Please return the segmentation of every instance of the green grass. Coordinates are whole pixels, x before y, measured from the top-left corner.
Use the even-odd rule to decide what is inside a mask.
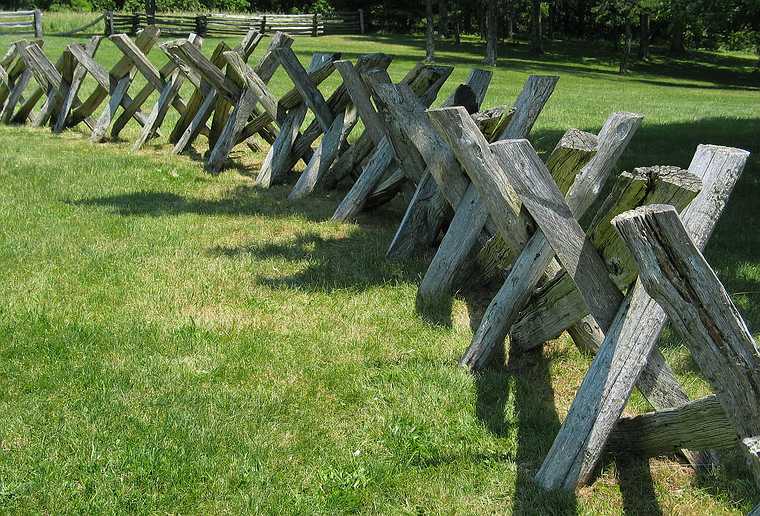
[[[263,156],[237,149],[229,168],[216,177],[204,173],[197,159],[169,156],[164,136],[136,155],[128,150],[136,128],[124,132],[125,141],[93,146],[79,129],[55,137],[47,130],[0,127],[0,403],[0,512],[267,513],[621,513],[742,513],[759,500],[745,469],[731,456],[714,474],[699,476],[671,459],[605,462],[595,483],[574,495],[544,494],[531,480],[550,446],[590,360],[563,339],[537,353],[510,357],[508,368],[473,377],[455,366],[471,335],[465,301],[456,301],[452,327],[430,325],[415,315],[414,298],[424,262],[389,263],[382,256],[403,208],[401,201],[364,216],[355,224],[327,223],[340,193],[320,193],[299,203],[287,203],[288,185],[260,191],[251,180]],[[529,72],[560,74],[559,86],[533,131],[534,145],[545,154],[569,126],[596,132],[612,110],[629,110],[644,113],[647,119],[620,163],[623,168],[661,163],[687,166],[697,143],[714,143],[758,150],[760,95],[749,55],[699,54],[692,63],[656,58],[620,78],[613,55],[583,45],[554,43],[542,59],[531,58],[521,45],[505,46],[486,104],[511,103]],[[706,254],[734,297],[753,331],[760,328],[759,162],[754,153]],[[383,51],[395,56],[390,75],[398,79],[423,55],[422,41],[411,37],[299,37],[294,48],[304,62],[315,50],[338,50],[351,59],[362,52]],[[439,61],[457,66],[441,99],[479,62],[483,46],[468,40],[460,47],[442,46]],[[668,338],[663,349],[693,397],[709,391],[679,340]],[[49,38],[44,49],[54,59],[72,38]],[[117,52],[105,41],[96,59],[106,65],[115,62]],[[279,71],[272,88],[281,93],[289,84]],[[636,394],[628,410],[647,410]]]

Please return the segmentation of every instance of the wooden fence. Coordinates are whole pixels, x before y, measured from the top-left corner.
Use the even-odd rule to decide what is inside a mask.
[[[542,488],[574,490],[590,481],[605,453],[681,454],[697,469],[715,464],[715,450],[736,447],[743,451],[760,486],[760,351],[738,311],[702,253],[743,171],[749,152],[715,145],[699,145],[688,168],[649,165],[616,174],[616,164],[642,123],[642,114],[611,113],[598,135],[570,128],[543,162],[527,138],[558,83],[557,76],[529,76],[513,105],[482,109],[493,73],[475,69],[437,109],[430,109],[454,67],[419,63],[395,84],[387,73],[392,57],[367,53],[351,63],[336,52],[316,52],[305,67],[291,49],[293,37],[278,30],[256,63],[247,63],[267,25],[248,31],[234,48],[219,40],[209,54],[201,51],[203,39],[194,34],[159,45],[160,26],[152,23],[132,37],[122,32],[107,37],[122,55],[108,70],[95,59],[102,37],[68,45],[55,64],[46,57],[40,41],[18,40],[0,60],[0,122],[50,126],[54,132],[86,125],[93,143],[117,138],[128,123],[140,126],[134,152],[159,135],[171,108],[180,116],[167,135],[175,155],[196,144],[207,145],[203,167],[215,175],[244,148],[267,151],[255,182],[262,188],[291,182],[288,200],[302,202],[319,189],[347,188],[331,219],[343,221],[394,198],[404,189],[415,191],[387,251],[388,259],[435,254],[417,292],[419,312],[441,304],[466,282],[472,285],[497,278],[502,281],[459,363],[473,372],[488,367],[508,341],[514,352],[535,348],[566,330],[576,346],[595,355],[565,419],[534,480]],[[656,345],[669,319],[716,394],[692,401]],[[655,410],[634,418],[622,414],[635,387]],[[270,91],[269,82],[280,66],[293,86],[278,98]],[[78,97],[86,75],[98,85],[87,97]],[[326,97],[323,83],[337,72],[339,84]],[[168,60],[159,70],[148,57],[160,50]],[[129,91],[139,75],[141,90]]]
[[[31,10],[27,11],[0,12],[0,35],[17,35],[32,34],[37,38],[43,37],[42,20],[42,12],[39,10]]]
[[[216,14],[190,15],[175,14],[123,13],[105,12],[105,33],[109,35],[121,32],[133,35],[148,25],[157,25],[164,35],[186,36],[192,32],[202,36],[221,37],[246,34],[250,29],[255,29],[264,34],[282,31],[294,35],[318,36],[328,34],[361,34],[365,32],[364,14],[363,9],[355,12],[338,12],[330,14],[311,14],[295,15],[259,13],[248,15]]]

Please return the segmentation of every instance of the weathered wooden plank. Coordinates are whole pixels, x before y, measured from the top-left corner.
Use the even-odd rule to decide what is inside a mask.
[[[453,219],[423,279],[426,285],[425,291],[418,292],[418,299],[424,304],[434,306],[451,293],[455,275],[462,266],[476,243],[480,240],[481,233],[489,219],[487,209],[482,204],[477,189],[470,184],[460,206],[465,210],[459,213],[460,205],[456,205]],[[554,89],[558,78],[554,77],[529,76],[515,104],[515,112],[499,139],[525,137],[537,118]],[[460,158],[460,153],[454,152],[462,165],[467,168]],[[506,243],[507,253],[510,247],[515,248]],[[523,244],[516,248],[521,249]],[[491,166],[495,163],[492,159]]]
[[[282,170],[278,175],[283,176],[294,167],[297,162],[302,159],[307,165],[313,154],[311,145],[319,136],[323,134],[318,120],[313,120],[303,133],[296,136],[287,160],[283,160]],[[362,54],[357,60],[355,71],[360,74],[368,70],[377,69],[387,69],[391,61],[391,57],[381,53]],[[347,110],[352,103],[344,83],[333,91],[327,101],[331,111],[336,115]],[[348,146],[348,151],[344,150],[348,143],[344,141],[341,146],[341,153],[349,152],[354,146]],[[350,131],[352,126],[344,126],[347,135]],[[324,176],[325,182],[329,176]]]
[[[293,82],[295,86],[301,93],[303,100],[314,114],[316,118],[319,122],[324,132],[328,132],[332,124],[334,117],[321,92],[317,89],[309,78],[308,73],[302,66],[294,52],[289,48],[280,48],[273,51],[275,55],[279,60],[281,65]]]
[[[635,383],[653,350],[666,320],[665,312],[648,296],[639,280],[629,292],[588,371],[556,439],[536,477],[537,483],[547,489],[561,488],[574,489],[577,484],[587,481],[604,449],[610,434],[628,399]],[[703,189],[683,213],[683,219],[688,231],[698,248],[703,248],[739,177],[747,160],[748,152],[737,149],[700,145],[688,170],[702,179]],[[660,410],[666,406],[654,406]]]
[[[159,99],[153,107],[147,118],[146,123],[143,127],[138,137],[133,144],[132,148],[133,152],[139,150],[146,141],[154,135],[156,131],[161,125],[172,103],[173,99],[177,96],[184,81],[184,76],[176,70],[173,76],[169,81],[165,83],[160,93]]]
[[[674,205],[681,211],[696,195],[701,185],[699,178],[676,167],[643,167],[619,175],[615,180],[603,204],[596,209],[597,213],[585,224],[594,247],[599,250],[616,285],[622,290],[629,288],[636,276],[637,271],[632,258],[610,223],[611,219],[622,212],[642,205],[665,203]],[[579,294],[573,290],[572,281],[565,275],[555,278],[551,285],[535,295],[528,306],[524,308],[522,318],[515,325],[511,334],[515,345],[525,349],[529,349],[555,337],[588,314],[585,303],[578,303]]]
[[[149,81],[145,84],[132,101],[115,120],[111,128],[111,138],[115,140],[126,125],[132,118],[133,114],[140,110],[150,96],[156,89],[153,83]],[[162,82],[169,81],[179,67],[185,78],[191,78],[191,82],[195,83],[192,78],[198,76],[166,49],[166,44],[161,44],[160,48],[169,58],[168,62],[158,70],[159,75]],[[193,33],[188,36],[187,40],[198,48],[202,48],[203,38]],[[184,106],[180,113],[180,119],[187,115],[183,112],[190,106]]]
[[[524,206],[541,229],[559,260],[578,288],[591,314],[599,324],[603,331],[609,328],[623,299],[623,295],[609,277],[603,260],[573,215],[573,211],[566,202],[550,173],[527,140],[507,140],[493,144],[493,148],[504,173],[493,177],[493,182],[500,186],[511,185]],[[484,189],[484,198],[494,218],[501,209],[495,191]],[[472,178],[472,171],[467,169]]]
[[[87,72],[85,68],[75,60],[73,55],[66,49],[63,54],[64,63],[70,63],[74,66],[65,66],[63,77],[64,81],[63,90],[63,99],[53,125],[52,129],[54,133],[61,133],[67,125],[69,118],[69,114],[74,107],[82,103],[78,98],[78,94]],[[85,53],[94,58],[102,38],[94,35],[84,47]]]
[[[370,92],[366,85],[357,72],[350,61],[346,60],[340,60],[335,62],[335,66],[341,76],[345,87],[368,133],[376,145],[379,145],[382,140],[386,135],[385,124],[373,106],[370,96]]]
[[[184,60],[183,55],[179,50],[177,42],[170,42],[162,45],[162,49],[179,65],[183,65],[182,69],[189,71],[200,78],[199,84],[189,99],[186,112],[179,119],[170,133],[169,141],[175,144],[172,153],[178,154],[191,144],[200,132],[202,127],[206,127],[206,122],[211,113],[209,106],[215,104],[217,94],[216,90],[191,67]],[[223,53],[231,49],[223,42],[219,42],[212,52],[210,60],[215,66],[219,67],[223,65],[224,61]],[[188,129],[192,122],[194,129]],[[179,143],[181,139],[185,141],[181,144]],[[213,96],[213,100],[208,99]],[[201,110],[202,105],[205,109]]]
[[[544,274],[554,255],[550,245],[539,228],[532,237],[513,264],[508,277],[487,308],[479,326],[468,349],[460,360],[460,365],[475,369],[482,369],[492,360],[494,352],[503,342],[512,323]],[[572,175],[592,160],[597,151],[598,141],[595,136],[572,129],[559,142],[547,161],[552,177],[563,179]],[[600,171],[597,175],[599,181],[603,181],[613,168],[604,161],[596,161],[596,166]],[[480,189],[489,189],[489,184],[486,182],[475,185]]]
[[[351,130],[355,125],[358,119],[358,112],[353,108],[335,116],[333,123],[326,133],[288,196],[289,201],[296,200],[312,193],[322,180],[332,164]]]
[[[608,448],[610,452],[642,455],[646,457],[677,454],[680,449],[703,450],[733,448],[738,444],[739,439],[720,402],[714,394],[678,406],[630,417],[620,417],[610,437]]]
[[[257,185],[267,188],[274,183],[282,180],[291,167],[289,166],[291,159],[292,148],[296,140],[300,135],[300,127],[307,113],[308,108],[305,103],[301,102],[295,106],[289,109],[286,115],[279,121],[280,129],[264,160],[257,176]],[[306,73],[312,72],[333,58],[332,54],[314,53]]]
[[[378,126],[383,128],[381,143],[386,141],[391,145],[378,145],[351,189],[341,202],[331,220],[346,220],[355,216],[366,204],[371,194],[377,190],[376,186],[383,177],[387,177],[390,184],[387,188],[391,196],[395,194],[393,190],[405,180],[420,181],[425,173],[425,161],[416,148],[408,141],[396,119],[390,112],[383,99],[375,93],[375,99],[381,112],[378,116]],[[441,67],[427,67],[409,84],[397,85],[424,110],[435,98],[439,90],[451,72],[451,68]],[[364,80],[373,92],[394,88],[390,78],[384,69],[373,69],[364,74]],[[363,94],[359,90],[356,95]],[[381,164],[386,168],[379,168]]]
[[[652,205],[638,208],[619,215],[611,222],[631,251],[639,268],[639,277],[648,294],[663,308],[702,372],[711,384],[729,419],[741,437],[760,436],[760,352],[754,339],[728,293],[702,254],[691,240],[674,207],[667,205]]]
[[[74,126],[81,122],[94,113],[110,93],[114,93],[110,86],[104,86],[98,80],[98,86],[83,103],[72,111],[70,117],[70,126]],[[143,53],[147,53],[158,40],[160,30],[154,26],[149,26],[139,32],[135,40],[135,44]],[[116,82],[130,75],[133,70],[133,64],[125,55],[112,67],[108,74]],[[144,122],[144,116],[140,113],[135,113],[134,118],[142,125]],[[127,105],[133,100],[127,95],[122,95],[122,100]]]

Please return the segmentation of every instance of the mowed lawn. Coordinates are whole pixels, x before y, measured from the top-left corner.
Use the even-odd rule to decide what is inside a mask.
[[[206,149],[202,137],[194,154],[171,157],[166,137],[176,114],[171,112],[162,136],[135,154],[128,149],[138,130],[131,125],[120,142],[92,145],[85,129],[75,129],[54,137],[47,129],[0,127],[0,513],[342,513],[649,513],[714,514],[747,512],[760,498],[740,460],[729,452],[717,470],[700,476],[675,459],[607,459],[594,484],[574,494],[544,493],[532,482],[591,360],[564,338],[548,344],[542,351],[509,357],[508,367],[473,377],[455,364],[472,336],[466,304],[456,300],[452,326],[430,324],[415,314],[415,293],[426,261],[389,262],[383,255],[405,206],[401,199],[350,224],[328,223],[341,192],[320,192],[296,204],[286,200],[288,185],[261,191],[252,182],[263,155],[237,148],[229,165],[218,177],[204,173],[199,158]],[[760,78],[752,72],[752,56],[698,53],[693,63],[655,59],[622,78],[610,53],[588,46],[553,42],[540,60],[527,55],[523,45],[505,45],[485,105],[511,104],[529,73],[560,75],[558,86],[530,137],[543,156],[569,127],[597,132],[611,111],[643,112],[646,120],[621,161],[621,169],[656,164],[688,165],[697,143],[731,145],[754,152],[706,253],[754,332],[760,330],[760,160]],[[393,54],[392,76],[399,79],[424,54],[420,38],[356,36],[297,38],[294,48],[304,63],[313,51],[338,51],[351,60],[365,51]],[[482,44],[467,40],[459,47],[443,45],[438,60],[456,67],[438,99],[444,99],[481,59]],[[662,348],[692,397],[710,392],[678,337],[668,336]],[[47,38],[45,50],[54,61],[71,38]],[[96,59],[109,67],[118,57],[116,49],[105,40]],[[290,86],[280,70],[271,85],[280,94]],[[647,411],[646,402],[636,393],[627,412]],[[325,93],[337,85],[337,76],[325,82]],[[217,41],[207,40],[203,49],[208,55]],[[252,57],[253,62],[263,53],[268,37]],[[3,51],[12,39],[1,37]]]

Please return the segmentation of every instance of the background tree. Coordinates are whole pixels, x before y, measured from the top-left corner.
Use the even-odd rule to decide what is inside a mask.
[[[532,52],[535,54],[543,54],[544,51],[543,46],[542,23],[542,17],[541,0],[531,0],[531,43],[530,47]]]
[[[492,66],[495,66],[497,61],[498,43],[498,21],[499,15],[498,0],[487,0],[487,5],[486,24],[487,28],[486,43],[486,54],[484,64]]]
[[[434,51],[434,30],[433,11],[432,0],[426,0],[426,53],[425,62],[432,62],[435,60]]]

